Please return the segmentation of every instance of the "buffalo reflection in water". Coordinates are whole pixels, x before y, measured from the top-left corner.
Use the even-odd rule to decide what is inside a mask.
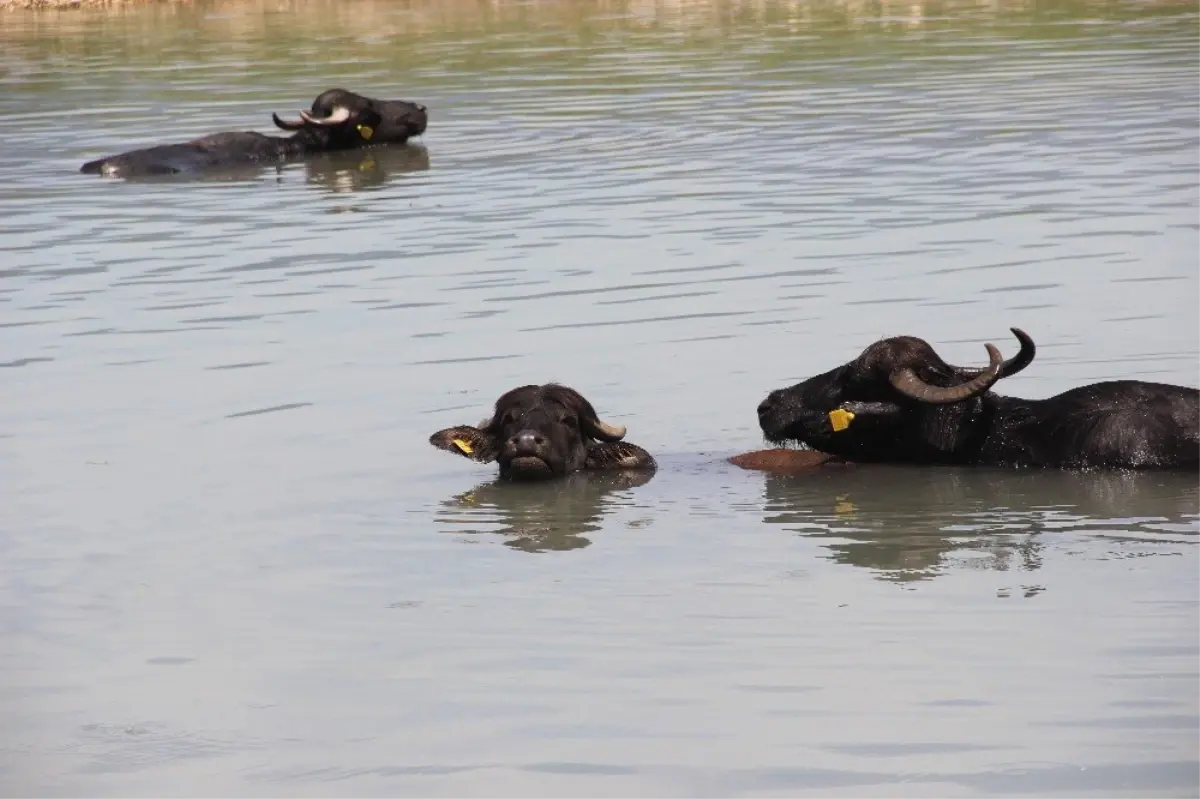
[[[132,176],[124,179],[128,183],[237,183],[272,182],[281,184],[285,182],[289,171],[303,169],[305,183],[339,194],[343,194],[380,189],[400,175],[430,169],[429,151],[421,145],[408,144],[375,147],[364,149],[312,155],[302,162],[283,165],[265,164],[237,164],[195,173]]]
[[[655,476],[654,471],[623,471],[619,472],[577,472],[553,481],[526,483],[492,480],[443,502],[435,514],[435,521],[450,528],[442,531],[461,535],[498,534],[507,538],[505,545],[526,552],[568,551],[589,546],[592,542],[586,535],[601,529],[603,516],[628,503],[628,490],[645,484]]]
[[[1195,543],[1200,494],[1191,475],[1123,472],[1019,472],[974,468],[910,469],[903,466],[859,466],[855,469],[813,473],[800,477],[766,474],[764,522],[785,526],[823,541],[835,562],[870,569],[881,579],[899,582],[927,580],[957,568],[1033,572],[1041,567],[1042,550],[1058,532],[1093,532],[1111,539],[1166,543],[1172,546]],[[1026,586],[1027,596],[1041,589]]]
[[[403,174],[428,170],[431,166],[428,150],[421,145],[407,144],[322,154],[308,158],[304,162],[307,184],[319,186],[338,194],[379,189],[395,178]]]

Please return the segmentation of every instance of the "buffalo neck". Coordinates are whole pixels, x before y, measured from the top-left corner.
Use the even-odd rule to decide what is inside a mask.
[[[272,137],[281,155],[292,156],[299,156],[326,149],[323,142],[319,141],[312,133],[306,130],[301,130],[291,136],[283,137]]]
[[[1008,411],[1008,399],[989,392],[960,402],[945,405],[925,406],[913,420],[915,425],[909,428],[909,436],[905,442],[900,444],[901,448],[911,448],[906,456],[920,462],[931,461],[952,464],[987,463],[991,461],[997,448],[995,432]]]
[[[1027,427],[1039,424],[1033,411],[1037,401],[994,394],[990,392],[969,401],[971,408],[960,419],[961,434],[959,452],[964,462],[985,465],[1002,465],[1026,460],[1029,454],[1024,443],[1028,440]]]
[[[323,152],[329,149],[327,135],[320,135],[308,130],[300,130],[290,136],[278,136],[264,135],[266,142],[277,157],[284,158],[297,157],[313,153]]]

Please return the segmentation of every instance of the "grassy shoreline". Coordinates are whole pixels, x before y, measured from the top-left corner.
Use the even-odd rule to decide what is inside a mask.
[[[634,6],[664,8],[677,11],[686,7],[723,6],[734,12],[771,5],[797,6],[848,6],[860,13],[870,14],[920,13],[931,9],[935,14],[956,6],[980,6],[994,11],[1030,11],[1037,5],[1035,0],[832,0],[688,0],[596,0],[589,4],[601,9]],[[311,4],[298,0],[232,0],[119,0],[0,0],[0,10],[117,10],[153,6],[262,6],[277,10],[292,10]],[[1060,5],[1092,7],[1099,12],[1130,5],[1148,7],[1194,7],[1195,3],[1188,0],[1062,0]],[[495,11],[506,4],[502,0],[451,0],[447,2],[410,1],[392,4],[414,9],[425,6],[488,7]],[[547,11],[547,6],[564,4],[535,0],[532,4],[525,2],[520,5],[533,5],[537,11]],[[358,5],[374,6],[380,0],[359,0]],[[574,4],[569,0],[565,5]]]
[[[180,2],[180,0],[0,0],[0,10],[31,9],[49,9],[54,10],[83,8],[94,9]]]
[[[966,40],[983,35],[1011,39],[1048,36],[1068,37],[1088,32],[1082,21],[1122,22],[1170,18],[1172,24],[1195,24],[1195,0],[0,0],[0,42],[39,42],[63,55],[99,55],[94,41],[100,30],[117,35],[131,54],[157,59],[165,41],[216,29],[227,41],[272,46],[312,42],[329,36],[364,37],[370,42],[401,40],[411,43],[450,36],[489,36],[506,31],[538,31],[540,36],[565,38],[561,44],[570,47],[618,32],[623,36],[672,32],[669,45],[687,48],[739,36],[791,34],[803,52],[803,36],[869,39],[882,34],[896,40],[949,30]],[[1078,23],[1053,26],[1050,22]]]

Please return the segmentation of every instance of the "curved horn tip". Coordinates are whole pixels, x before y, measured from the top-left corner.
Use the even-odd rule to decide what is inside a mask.
[[[617,438],[623,438],[627,432],[627,428],[623,425],[606,425],[605,426],[610,434]]]
[[[303,127],[303,121],[288,121],[283,119],[276,113],[272,112],[272,119],[275,125],[281,129],[286,130],[295,130]]]
[[[1000,371],[1000,378],[1002,379],[1010,377],[1022,371],[1032,363],[1036,353],[1036,345],[1030,336],[1021,328],[1009,327],[1011,331],[1017,339],[1020,345],[1020,350],[1015,356],[1004,363]],[[965,377],[973,377],[982,374],[990,369],[990,364],[988,368],[952,366],[953,369]]]
[[[627,432],[627,428],[622,425],[614,425],[598,420],[596,422],[596,428],[605,435],[611,437],[615,440],[619,440],[623,438]]]
[[[1018,327],[1010,327],[1010,330],[1013,334],[1023,346],[1032,346],[1034,343],[1031,336],[1025,331]]]

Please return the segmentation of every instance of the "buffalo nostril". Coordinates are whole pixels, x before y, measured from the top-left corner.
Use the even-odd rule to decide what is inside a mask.
[[[427,110],[426,106],[417,103],[416,107],[419,112],[424,112]]]
[[[531,431],[519,433],[511,438],[511,443],[514,449],[519,452],[531,452],[535,451],[544,444],[545,439],[541,435]]]

